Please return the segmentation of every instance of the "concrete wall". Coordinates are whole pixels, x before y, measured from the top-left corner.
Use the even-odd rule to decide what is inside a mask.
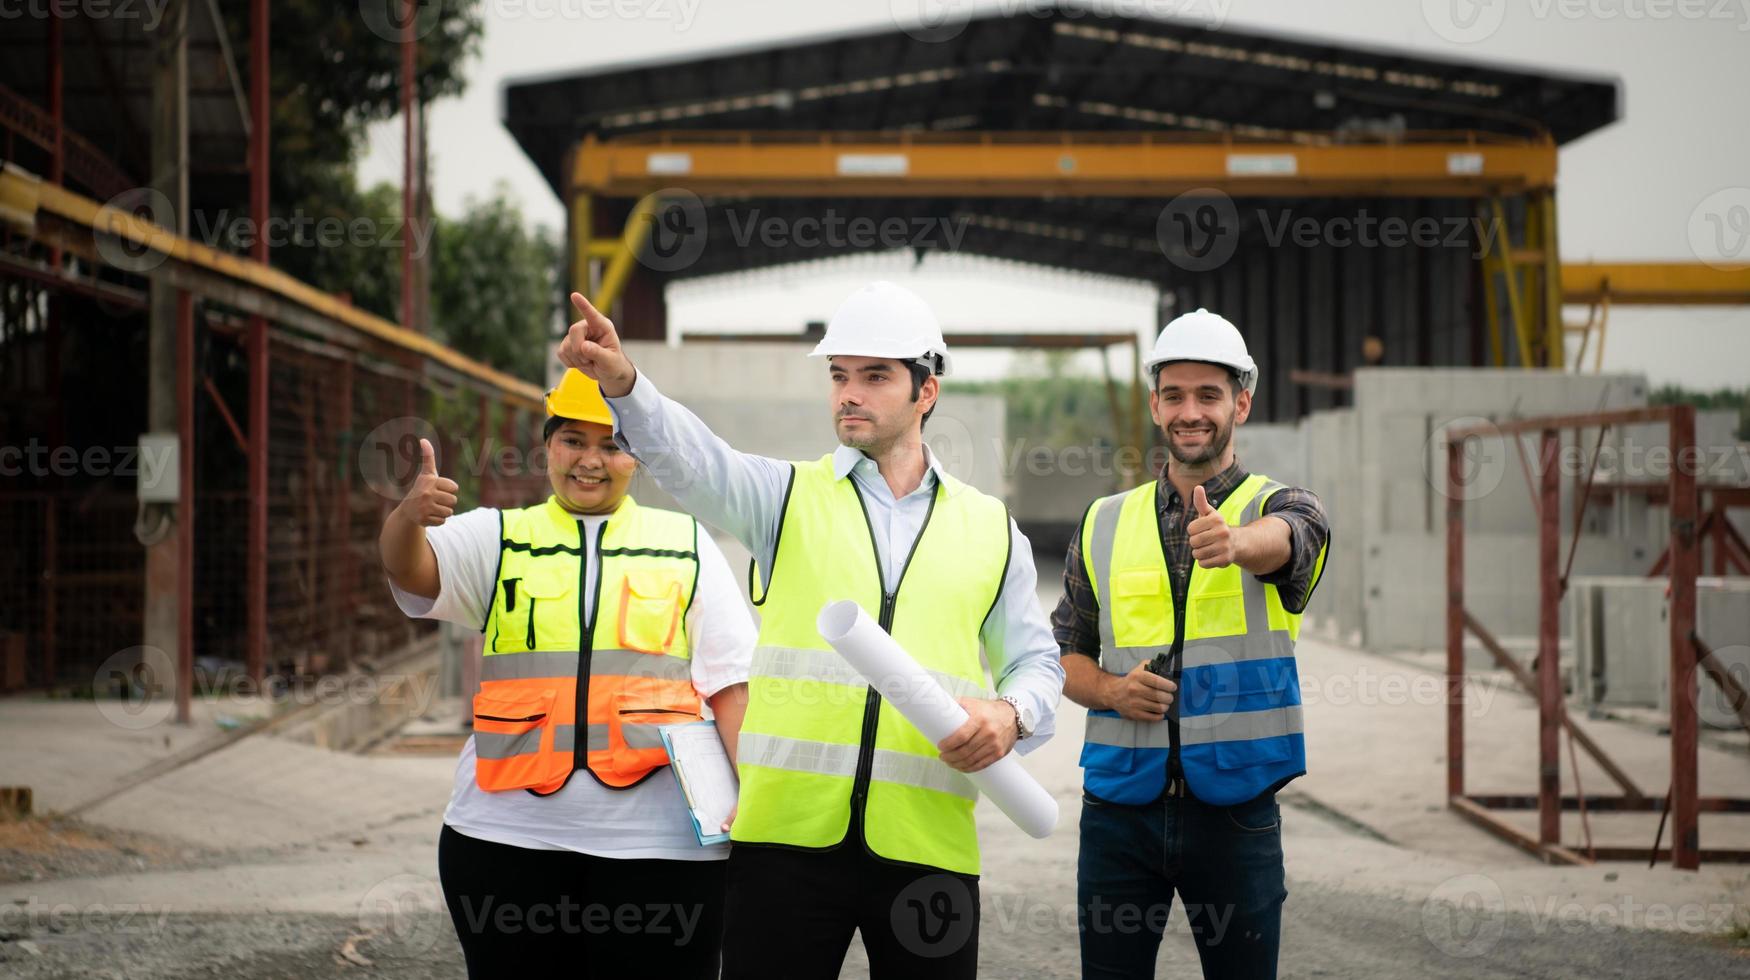
[[[824,363],[806,357],[808,345],[792,343],[751,344],[699,343],[673,348],[654,342],[628,342],[628,354],[661,391],[689,409],[739,451],[788,460],[815,459],[838,446],[828,404],[829,384]],[[954,394],[940,400],[924,431],[925,440],[950,473],[988,493],[1008,499],[1012,491],[1005,453],[1004,406],[1001,397]],[[631,488],[637,499],[663,508],[677,505],[642,471]]]

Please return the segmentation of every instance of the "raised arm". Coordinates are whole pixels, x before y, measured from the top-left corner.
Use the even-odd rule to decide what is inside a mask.
[[[696,517],[737,537],[769,571],[781,511],[791,475],[789,463],[735,450],[689,410],[661,394],[649,379],[639,374],[624,351],[613,323],[578,293],[571,294],[580,315],[559,347],[559,360],[597,380],[614,415],[618,441],[635,456],[658,485]]]
[[[389,515],[379,536],[379,550],[386,571],[392,583],[406,592],[424,599],[434,599],[440,594],[441,584],[438,560],[426,537],[425,528],[440,526],[450,517],[457,502],[457,484],[437,473],[434,449],[428,440],[421,439],[421,469],[412,487],[402,501]]]

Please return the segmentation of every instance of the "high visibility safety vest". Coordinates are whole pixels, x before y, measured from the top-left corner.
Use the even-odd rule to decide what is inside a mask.
[[[480,691],[473,701],[477,784],[488,792],[524,789],[543,796],[558,791],[580,768],[611,789],[630,788],[668,764],[657,726],[701,719],[701,704],[691,680],[689,643],[685,620],[697,579],[697,523],[688,515],[639,506],[628,496],[600,526],[593,542],[583,540],[583,521],[551,498],[541,505],[502,511],[501,549],[495,592],[486,623]],[[597,569],[592,621],[584,622],[584,590],[590,563]]]
[[[853,598],[953,696],[992,697],[979,656],[981,627],[996,603],[1006,571],[1011,537],[1004,504],[949,477],[938,483],[920,534],[894,582],[885,582],[874,544],[874,532],[854,478],[836,479],[832,456],[793,465],[767,591],[758,601],[762,619],[738,753],[741,789],[733,842],[822,849],[844,841],[854,812],[862,814],[863,843],[877,857],[967,874],[978,873],[979,857],[973,814],[976,792],[964,776],[941,761],[937,748],[866,682],[817,632],[816,619],[824,604]]]
[[[1265,584],[1236,564],[1214,570],[1193,565],[1188,580],[1177,694],[1181,763],[1190,791],[1204,803],[1233,806],[1306,771],[1299,679],[1294,657],[1301,616],[1284,610],[1276,587]],[[1157,508],[1158,480],[1096,501],[1087,512],[1081,531],[1082,556],[1098,602],[1102,669],[1120,675],[1172,648],[1179,634]],[[1164,789],[1170,747],[1168,722],[1129,722],[1112,710],[1089,711],[1081,763],[1089,793],[1117,803],[1142,804],[1156,799]],[[1258,520],[1265,501],[1282,486],[1254,473],[1225,499],[1217,512],[1232,526]],[[1314,579],[1325,561],[1322,549]]]

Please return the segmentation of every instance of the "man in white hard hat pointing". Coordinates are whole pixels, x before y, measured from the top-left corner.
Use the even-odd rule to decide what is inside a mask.
[[[952,362],[936,318],[920,297],[892,283],[876,282],[857,291],[836,311],[815,351],[830,377],[829,407],[840,447],[816,460],[789,462],[737,452],[632,367],[609,320],[575,294],[581,317],[562,342],[559,359],[597,379],[616,419],[617,438],[687,510],[741,539],[754,556],[750,586],[762,616],[737,758],[742,794],[733,823],[724,952],[724,977],[835,977],[854,932],[861,933],[874,977],[975,977],[977,960],[979,851],[972,809],[977,794],[965,778],[1016,748],[1025,753],[1049,737],[1064,678],[1056,644],[1037,602],[1031,548],[1000,502],[948,475],[921,438]],[[821,606],[846,597],[856,600],[967,709],[968,723],[933,745],[850,669],[814,628]],[[992,693],[980,660],[981,645],[995,679]]]
[[[1285,885],[1276,791],[1306,770],[1294,646],[1301,616],[1322,569],[1329,528],[1315,495],[1242,470],[1232,439],[1252,409],[1258,371],[1238,330],[1228,320],[1200,308],[1167,324],[1148,359],[1150,411],[1166,442],[1167,464],[1157,480],[1093,502],[1067,555],[1064,596],[1052,618],[1067,677],[1065,694],[1089,709],[1083,755],[1084,795],[1077,879],[1083,977],[1096,978],[1154,977],[1157,950],[1176,891],[1195,937],[1206,978],[1275,977]]]

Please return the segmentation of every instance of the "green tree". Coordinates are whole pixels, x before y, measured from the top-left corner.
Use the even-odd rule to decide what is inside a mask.
[[[371,236],[347,236],[339,245],[302,237],[276,246],[270,260],[276,267],[325,291],[348,294],[356,306],[389,318],[396,317],[399,294],[399,189],[385,186],[360,190],[355,167],[368,125],[396,117],[400,111],[400,46],[383,33],[379,13],[397,0],[332,3],[328,0],[273,0],[270,17],[271,104],[270,197],[273,217],[311,223],[326,218],[370,220]],[[421,103],[459,94],[465,89],[464,68],[479,49],[484,20],[478,0],[448,0],[442,3],[418,2],[416,74]],[[245,79],[249,77],[250,0],[220,0],[219,6]],[[197,208],[247,214],[247,184],[240,182],[214,182],[210,186],[217,199],[196,200]]]
[[[561,251],[556,235],[542,225],[527,229],[522,213],[508,197],[508,188],[502,183],[494,187],[493,196],[483,201],[469,199],[463,214],[455,218],[437,217],[431,260],[431,313],[434,335],[463,352],[521,378],[541,384],[547,347],[555,331]]]

